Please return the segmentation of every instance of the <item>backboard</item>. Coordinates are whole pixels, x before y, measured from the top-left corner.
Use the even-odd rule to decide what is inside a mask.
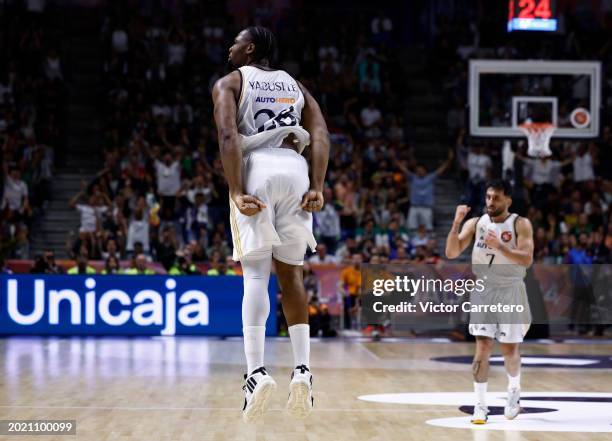
[[[599,136],[601,93],[601,62],[522,60],[471,60],[469,67],[469,120],[470,134],[474,136],[507,138],[525,136],[517,127],[526,122],[548,122],[557,126],[553,138],[591,138]]]

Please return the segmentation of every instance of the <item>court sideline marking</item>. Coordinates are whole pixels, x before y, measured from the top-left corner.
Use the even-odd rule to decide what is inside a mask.
[[[240,407],[137,407],[115,406],[54,406],[0,405],[0,409],[55,409],[78,410],[114,410],[137,411],[182,411],[186,410],[205,411],[223,411],[240,412]],[[347,409],[335,408],[313,409],[314,412],[383,412],[412,412],[427,413],[433,411],[442,411],[438,405],[429,409],[420,408],[418,409],[408,409],[404,406],[399,408],[379,409],[366,408],[362,409]],[[284,412],[285,408],[270,408],[268,412]]]

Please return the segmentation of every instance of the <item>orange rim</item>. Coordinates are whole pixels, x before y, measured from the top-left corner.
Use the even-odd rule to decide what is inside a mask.
[[[522,128],[529,131],[532,130],[543,130],[548,128],[552,128],[556,127],[553,124],[549,123],[526,123],[519,125],[519,128]]]

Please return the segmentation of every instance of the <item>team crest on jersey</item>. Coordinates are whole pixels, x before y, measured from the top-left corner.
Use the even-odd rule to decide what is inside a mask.
[[[501,234],[501,238],[504,242],[508,242],[511,241],[512,237],[512,233],[509,231],[505,231]]]

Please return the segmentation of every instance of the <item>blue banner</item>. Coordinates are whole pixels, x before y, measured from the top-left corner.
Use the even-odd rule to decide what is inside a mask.
[[[0,334],[77,335],[208,335],[225,336],[242,335],[241,308],[243,292],[243,278],[235,276],[104,276],[2,275],[0,279]],[[267,335],[276,335],[276,308],[277,286],[275,277],[271,277],[269,285],[270,315],[266,324]]]

